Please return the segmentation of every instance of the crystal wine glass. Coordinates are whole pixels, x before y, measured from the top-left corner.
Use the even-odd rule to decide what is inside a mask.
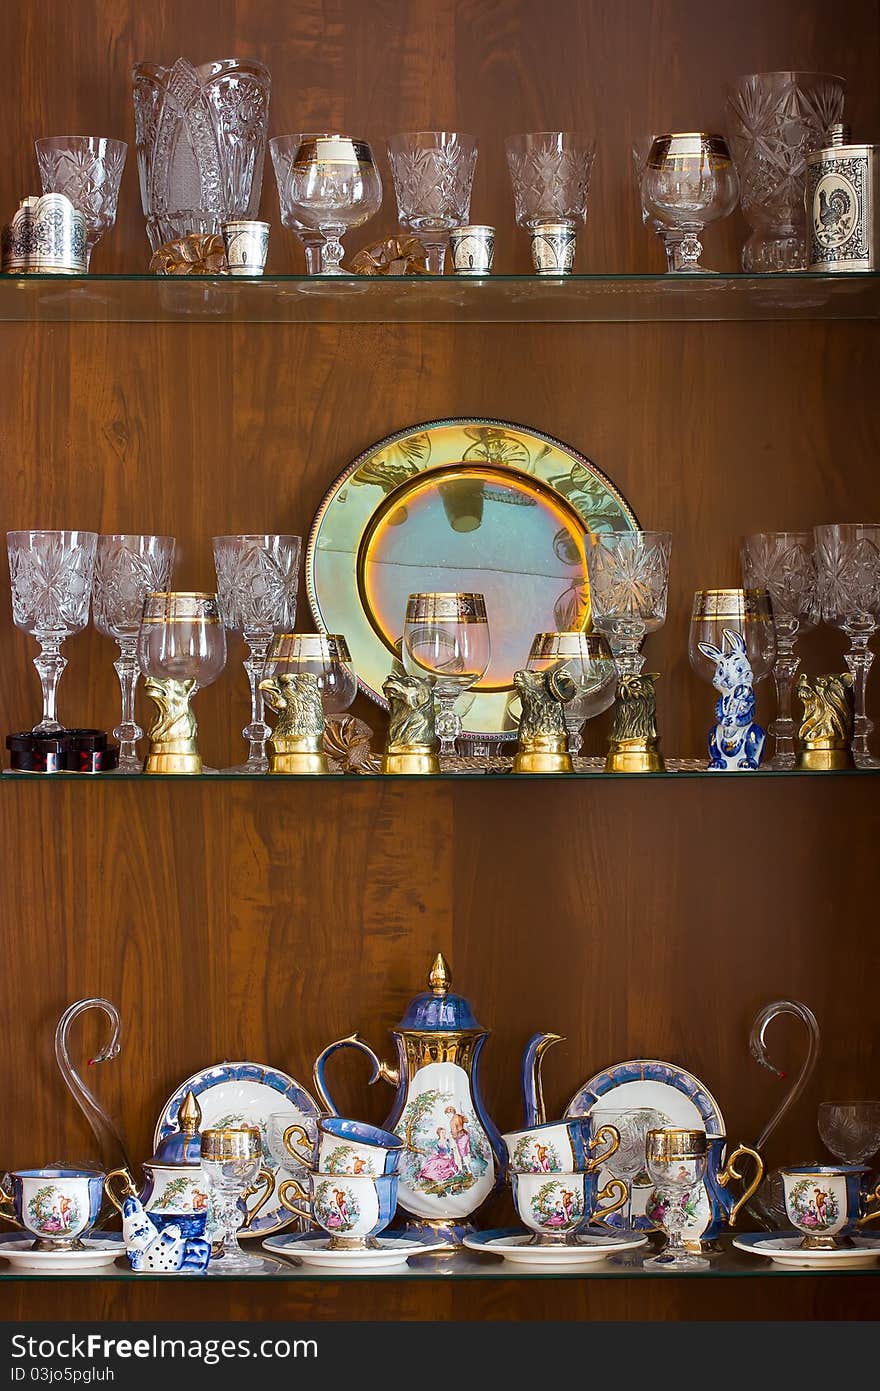
[[[689,659],[693,670],[721,693],[715,708],[716,724],[729,715],[724,702],[732,700],[738,709],[730,709],[731,729],[738,733],[745,730],[743,704],[731,682],[732,696],[725,695],[716,680],[720,668],[723,676],[743,676],[738,657],[729,653],[723,633],[729,632],[742,638],[750,671],[746,675],[754,687],[772,671],[776,655],[776,638],[769,593],[766,589],[725,588],[695,591],[689,634]],[[701,650],[703,643],[726,656],[714,657]],[[710,768],[715,766],[711,743],[714,727],[710,733]],[[748,770],[749,762],[741,762],[733,771]],[[724,750],[733,757],[732,750]],[[760,759],[760,748],[755,756]]]
[[[648,155],[642,179],[643,206],[652,219],[684,234],[678,249],[675,271],[681,273],[705,273],[707,269],[700,264],[703,247],[698,237],[704,226],[711,222],[727,216],[734,210],[739,194],[739,179],[723,136],[694,132],[657,136]]]
[[[138,658],[142,673],[157,690],[148,692],[155,700],[167,687],[167,697],[174,702],[178,728],[187,730],[178,737],[175,729],[173,741],[189,744],[181,753],[186,762],[178,763],[174,752],[156,757],[153,747],[145,765],[145,772],[175,771],[196,773],[205,771],[195,748],[197,725],[191,710],[191,701],[197,690],[214,682],[224,668],[226,660],[226,637],[220,606],[216,595],[202,592],[148,593],[145,599],[138,639]],[[155,744],[156,726],[150,735]]]
[[[264,1165],[261,1133],[257,1126],[206,1129],[201,1134],[201,1167],[211,1190],[213,1210],[218,1232],[219,1249],[212,1253],[212,1260],[222,1261],[222,1274],[237,1272],[245,1274],[257,1273],[265,1263],[260,1258],[248,1255],[241,1247],[238,1235],[240,1228],[248,1225],[273,1192],[275,1185],[274,1174]],[[266,1191],[246,1216],[243,1203],[263,1185]]]
[[[861,1101],[857,1102],[821,1102],[818,1108],[818,1128],[821,1141],[832,1154],[845,1165],[864,1165],[880,1151],[880,1101]]]
[[[643,224],[651,226],[662,242],[666,258],[666,268],[668,273],[678,269],[678,249],[685,233],[679,228],[669,226],[654,215],[646,204],[643,186],[644,174],[649,154],[656,138],[653,134],[634,141],[631,150],[634,170],[638,189]]]
[[[545,223],[561,223],[573,227],[585,222],[592,169],[595,157],[595,140],[587,135],[569,132],[537,132],[509,136],[505,143],[508,167],[513,188],[516,222],[522,228],[529,231]]]
[[[304,248],[307,275],[321,274],[321,250],[325,240],[320,232],[304,224],[291,206],[287,191],[292,159],[304,141],[317,139],[315,134],[302,133],[293,135],[276,137],[269,141],[269,145],[278,191],[282,225],[291,229]]]
[[[632,1191],[636,1179],[646,1171],[646,1137],[650,1131],[662,1127],[663,1118],[657,1111],[647,1108],[623,1108],[594,1106],[589,1114],[597,1130],[603,1126],[611,1126],[618,1132],[620,1139],[618,1148],[606,1162],[606,1166],[614,1176],[625,1182],[627,1189],[627,1200],[621,1211],[622,1226],[624,1230],[635,1230],[635,1224],[632,1212]]]
[[[880,767],[880,761],[869,752],[868,741],[874,725],[866,713],[866,686],[874,655],[868,647],[869,640],[880,624],[880,524],[837,524],[820,526],[815,529],[819,595],[823,620],[841,629],[850,640],[850,648],[845,657],[847,667],[854,678],[854,731],[852,743],[853,758],[858,768]]]
[[[402,650],[403,668],[412,675],[432,682],[437,710],[436,731],[440,741],[440,755],[455,754],[455,740],[461,729],[461,718],[455,708],[457,699],[480,680],[488,668],[490,657],[490,638],[484,595],[471,593],[419,593],[408,596]]]
[[[101,137],[85,136],[43,137],[35,141],[35,146],[43,193],[62,193],[84,214],[86,225],[86,267],[87,271],[94,246],[115,223],[119,190],[128,147],[123,141]]]
[[[613,704],[616,689],[617,669],[606,640],[601,634],[574,631],[535,634],[526,668],[531,672],[563,667],[575,682],[576,694],[563,706],[569,751],[573,756],[579,753],[583,741],[581,731],[585,722],[606,710]]]
[[[639,675],[645,661],[640,648],[645,635],[662,627],[666,618],[669,568],[672,539],[671,532],[634,532],[590,533],[586,553],[593,626],[607,637],[620,675]]]
[[[775,750],[770,766],[775,769],[793,769],[795,765],[795,724],[791,716],[792,685],[801,663],[794,650],[799,635],[813,629],[819,618],[814,536],[809,532],[769,532],[745,537],[742,553],[742,568],[744,584],[747,588],[767,590],[770,595],[776,638],[777,654],[773,669],[777,698],[777,717],[768,730],[774,736]]]
[[[443,275],[446,250],[451,229],[468,223],[473,180],[477,156],[477,141],[472,137],[461,133],[441,131],[418,131],[393,135],[388,139],[387,149],[395,189],[400,225],[414,232],[425,248],[428,272]]]
[[[703,1130],[656,1128],[646,1134],[646,1161],[648,1173],[662,1196],[662,1224],[668,1235],[668,1244],[661,1253],[642,1262],[646,1268],[675,1272],[709,1268],[709,1260],[688,1251],[684,1244],[682,1232],[688,1218],[687,1205],[689,1196],[702,1183],[707,1167],[707,1138]]]
[[[64,730],[57,717],[57,687],[67,663],[60,650],[64,639],[87,626],[98,535],[91,531],[10,531],[7,535],[14,624],[38,640],[41,653],[33,660],[41,681],[43,706],[42,719],[33,729],[34,734],[51,734]]]
[[[137,655],[137,641],[145,596],[152,591],[165,591],[170,588],[176,544],[174,537],[143,535],[118,534],[98,536],[93,594],[93,620],[98,632],[117,641],[120,656],[114,663],[121,690],[121,722],[112,732],[119,741],[118,773],[141,773],[143,764],[136,751],[136,746],[144,732],[135,719],[135,693],[140,674]]]
[[[301,538],[293,535],[235,535],[214,537],[213,546],[220,604],[227,628],[242,634],[249,650],[244,664],[250,687],[251,719],[241,734],[250,743],[246,762],[226,771],[237,774],[263,774],[270,768],[265,746],[271,730],[264,717],[264,701],[259,686],[270,641],[274,633],[295,627]]]
[[[344,274],[341,264],[343,253],[341,238],[349,231],[364,224],[378,211],[382,200],[382,183],[369,143],[339,134],[305,135],[297,146],[295,136],[275,137],[270,144],[284,223],[320,233],[323,239],[321,274]]]

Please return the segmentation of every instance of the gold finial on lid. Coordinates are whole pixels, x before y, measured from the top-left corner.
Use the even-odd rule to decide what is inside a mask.
[[[442,953],[438,952],[431,966],[428,977],[428,983],[433,993],[438,996],[444,996],[448,993],[452,983],[451,971]]]
[[[202,1117],[202,1112],[194,1093],[191,1089],[186,1095],[179,1109],[178,1116],[179,1127],[182,1133],[193,1136],[199,1129]]]

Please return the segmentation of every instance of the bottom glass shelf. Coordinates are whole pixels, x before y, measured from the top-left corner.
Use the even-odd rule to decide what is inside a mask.
[[[677,1273],[643,1267],[644,1258],[655,1253],[651,1245],[638,1251],[616,1256],[576,1270],[552,1271],[514,1266],[494,1255],[485,1255],[465,1249],[414,1257],[403,1267],[380,1273],[353,1274],[311,1270],[260,1250],[255,1244],[248,1244],[251,1252],[273,1262],[278,1268],[252,1275],[223,1275],[218,1260],[204,1276],[133,1273],[122,1256],[112,1266],[67,1274],[14,1270],[5,1260],[0,1263],[0,1282],[20,1281],[97,1283],[192,1281],[206,1280],[235,1281],[337,1283],[342,1282],[530,1280],[701,1280],[723,1278],[807,1278],[875,1277],[880,1275],[880,1263],[854,1269],[831,1265],[820,1269],[785,1268],[733,1248],[731,1235],[720,1238],[718,1251],[709,1254],[709,1269]]]

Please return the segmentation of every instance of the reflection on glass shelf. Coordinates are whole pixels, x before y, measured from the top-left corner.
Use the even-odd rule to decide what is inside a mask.
[[[220,1260],[213,1263],[205,1276],[187,1276],[134,1274],[123,1257],[110,1267],[70,1275],[56,1274],[51,1276],[30,1272],[13,1272],[7,1262],[0,1262],[0,1281],[87,1281],[97,1283],[193,1280],[239,1280],[264,1283],[302,1281],[330,1283],[357,1281],[410,1281],[555,1280],[702,1280],[720,1278],[810,1278],[817,1279],[860,1278],[880,1275],[880,1264],[850,1270],[833,1267],[822,1270],[777,1267],[767,1260],[731,1248],[731,1236],[723,1236],[719,1253],[710,1255],[708,1268],[677,1273],[643,1267],[644,1250],[618,1256],[576,1270],[546,1271],[512,1265],[495,1256],[487,1256],[466,1250],[416,1257],[400,1268],[387,1273],[354,1275],[308,1270],[283,1259],[275,1259],[276,1269],[249,1276],[234,1275],[224,1276],[219,1272]],[[260,1248],[248,1242],[248,1250],[255,1255]]]
[[[665,772],[640,775],[608,774],[602,770],[603,759],[583,760],[577,763],[597,766],[578,767],[574,773],[562,775],[551,773],[513,776],[509,767],[499,768],[448,770],[433,775],[357,774],[333,774],[317,779],[319,783],[340,782],[364,784],[394,782],[400,783],[480,781],[485,782],[512,782],[519,785],[548,780],[563,783],[592,780],[610,784],[707,779],[720,784],[747,783],[757,780],[794,780],[880,777],[880,769],[851,769],[824,771],[772,770],[768,767],[744,774],[709,772],[704,759],[668,759]],[[2,782],[57,782],[61,781],[115,783],[137,782],[147,786],[156,782],[173,781],[208,784],[219,782],[245,783],[253,781],[269,785],[280,785],[294,781],[316,782],[315,776],[300,774],[277,775],[216,773],[199,776],[176,774],[154,774],[148,775],[114,773],[96,774],[68,773],[41,774],[4,770]]]
[[[880,319],[880,271],[844,275],[791,274],[769,275],[575,275],[557,278],[531,275],[493,275],[484,279],[456,277],[271,276],[252,278],[125,276],[0,276],[0,322],[286,323],[343,324],[384,323],[542,323]]]

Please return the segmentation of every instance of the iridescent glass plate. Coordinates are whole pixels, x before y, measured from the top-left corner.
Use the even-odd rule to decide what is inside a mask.
[[[346,636],[362,690],[384,707],[381,689],[402,631],[407,597],[411,592],[444,591],[481,592],[486,597],[493,656],[483,681],[459,705],[465,730],[491,734],[516,728],[509,710],[513,672],[526,664],[535,632],[589,627],[590,611],[585,549],[588,533],[637,529],[638,521],[624,498],[590,460],[551,436],[504,421],[471,418],[424,423],[384,439],[361,454],[334,483],[316,514],[307,546],[306,577],[310,606],[319,629]]]

